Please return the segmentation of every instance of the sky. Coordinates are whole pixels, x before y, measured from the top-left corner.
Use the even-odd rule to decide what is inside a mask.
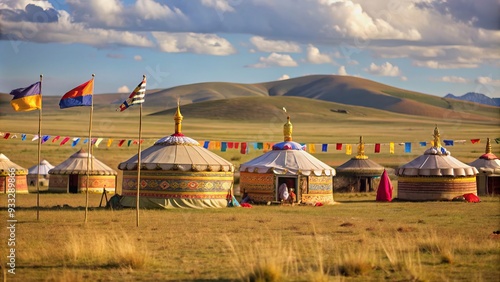
[[[259,83],[316,74],[328,74],[357,76],[404,89],[439,96],[449,94],[462,95],[468,92],[479,92],[493,98],[500,98],[500,0],[344,0],[170,0],[1,0],[0,5],[0,92],[8,93],[13,89],[27,86],[39,80],[39,76],[43,73],[43,95],[61,95],[95,76],[94,93],[129,93],[147,75],[147,89],[162,88],[201,82],[214,82]]]

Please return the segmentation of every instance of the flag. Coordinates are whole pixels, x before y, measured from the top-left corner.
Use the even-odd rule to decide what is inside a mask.
[[[308,145],[309,151],[309,153],[316,153],[316,151],[315,144],[310,144]]]
[[[128,99],[123,102],[116,110],[121,112],[125,110],[131,106],[137,104],[142,104],[145,100],[145,98],[146,78],[144,77],[140,84],[133,90],[133,92],[129,95]]]
[[[32,141],[36,141],[35,140],[39,139],[39,135],[35,135],[32,139]]]
[[[73,138],[72,147],[75,147],[78,143],[80,140],[80,138]]]
[[[128,140],[127,143],[127,145],[129,148],[132,142],[132,140]]]
[[[60,139],[60,136],[56,136],[52,141],[53,143]]]
[[[405,142],[405,153],[411,153],[411,142]]]
[[[342,150],[342,143],[336,143],[336,150]]]
[[[442,141],[446,144],[445,145],[449,146],[453,146],[454,145],[454,141],[452,140],[444,140]]]
[[[48,141],[50,137],[49,135],[45,135],[42,137],[41,144],[42,144]]]
[[[222,142],[221,145],[221,152],[226,152],[227,148],[227,142]]]
[[[480,143],[480,139],[471,139],[471,143],[473,144]]]
[[[80,85],[64,94],[59,103],[61,109],[72,107],[81,106],[92,106],[92,97],[94,82],[94,78]]]
[[[352,145],[350,144],[346,144],[345,148],[346,152],[346,155],[351,155],[352,153]]]
[[[421,145],[419,146],[425,147],[427,144],[427,142],[423,141],[418,143]]]
[[[497,144],[499,144],[500,142],[500,138],[496,138],[494,139]]]
[[[227,146],[229,149],[233,149],[234,145],[234,143],[232,142],[227,142]]]
[[[66,143],[70,140],[70,137],[66,137],[61,141],[60,146],[65,144]]]
[[[84,138],[83,144],[86,144],[88,142],[88,138],[86,138],[85,140]]]
[[[394,142],[390,142],[389,145],[389,152],[390,154],[394,154]]]
[[[380,153],[380,145],[381,147],[380,143],[376,143],[375,145],[374,152],[376,153]]]
[[[203,147],[206,149],[208,149],[210,142],[211,141],[205,141]]]
[[[327,152],[328,150],[328,144],[322,144],[322,152]]]
[[[124,138],[122,141],[121,139],[118,145],[118,147],[121,147],[125,141]]]
[[[15,111],[29,111],[39,109],[41,109],[42,105],[41,90],[41,82],[39,81],[25,88],[21,88],[15,89],[10,92],[11,95],[14,95],[13,99],[10,102]]]
[[[10,133],[6,132],[8,133],[5,133],[3,138],[6,139],[8,139],[10,135]]]
[[[243,142],[241,142],[241,146],[240,151],[241,154],[246,154],[247,152],[247,143]]]
[[[24,141],[25,141],[27,136],[25,135],[27,134],[21,134],[21,140]]]
[[[107,143],[107,147],[110,147],[113,142],[113,139],[109,138],[111,139],[108,139]]]
[[[99,145],[103,140],[103,138],[98,138],[94,144],[97,148]]]
[[[234,144],[234,148],[237,149],[238,149],[240,143],[239,142],[235,142]]]

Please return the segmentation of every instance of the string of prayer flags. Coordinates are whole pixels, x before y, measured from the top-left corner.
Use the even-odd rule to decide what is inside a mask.
[[[411,148],[412,150],[411,142],[405,142],[405,153],[411,153]]]
[[[350,144],[346,144],[345,148],[346,152],[346,155],[351,155],[352,153],[352,145]]]
[[[328,144],[322,144],[322,152],[327,152],[328,150]]]
[[[70,137],[66,137],[61,141],[60,146],[61,146],[68,142],[70,139]]]
[[[389,152],[390,154],[394,154],[394,142],[390,142],[389,145]]]

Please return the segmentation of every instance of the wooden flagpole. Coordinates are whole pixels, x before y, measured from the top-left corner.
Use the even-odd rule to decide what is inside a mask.
[[[41,106],[39,110],[38,131],[39,140],[38,141],[38,147],[37,154],[38,160],[37,158],[38,163],[37,182],[36,181],[37,201],[37,210],[36,208],[37,214],[37,220],[39,220],[39,204],[40,206],[39,193],[40,172],[41,152],[41,147],[42,137],[41,133],[42,115],[42,108],[43,104],[42,91],[42,82],[43,76],[44,75],[40,74],[40,92]]]
[[[86,182],[86,187],[85,194],[86,192],[85,213],[85,217],[84,222],[87,223],[88,217],[88,207],[89,197],[88,193],[89,183],[89,178],[91,162],[91,135],[92,127],[93,107],[93,95],[94,89],[92,89],[92,95],[90,112],[89,131],[88,143],[87,160]],[[92,78],[94,81],[95,74],[92,74]],[[93,86],[94,88],[94,83]]]
[[[140,103],[140,108],[139,113],[140,111],[139,120],[139,127],[138,154],[137,175],[137,179],[136,200],[136,226],[139,227],[139,211],[140,203],[139,199],[140,195],[140,184],[141,176],[140,178],[141,168],[141,149],[142,129],[142,104],[144,103]],[[145,74],[143,75],[143,82],[146,78]],[[146,91],[145,88],[144,91]]]

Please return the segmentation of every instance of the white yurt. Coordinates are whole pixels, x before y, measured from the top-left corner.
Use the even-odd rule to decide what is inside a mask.
[[[47,187],[49,182],[49,170],[55,167],[46,160],[42,160],[39,165],[35,165],[33,166],[28,169],[28,175],[27,177],[29,186],[36,186],[36,183],[38,179],[38,173],[40,173],[39,181],[39,186],[43,186]]]
[[[22,167],[11,161],[8,157],[1,153],[0,154],[0,188],[2,193],[8,193],[9,184],[8,184],[11,178],[14,179],[16,193],[28,193],[27,176],[28,170]]]

